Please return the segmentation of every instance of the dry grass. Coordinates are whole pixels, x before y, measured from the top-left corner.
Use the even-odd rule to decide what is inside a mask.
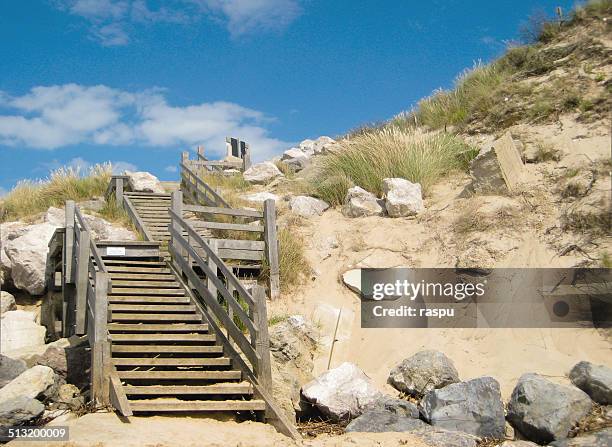
[[[138,232],[132,221],[130,217],[124,208],[120,207],[116,202],[114,197],[107,197],[105,203],[105,205],[96,213],[101,217],[108,221],[118,224],[138,234]]]
[[[461,212],[455,219],[453,223],[453,232],[457,235],[464,237],[472,233],[489,232],[501,228],[507,228],[515,225],[518,220],[519,214],[516,209],[509,206],[502,206],[494,214],[480,212],[482,204],[481,200],[473,200],[463,207]]]
[[[288,293],[293,291],[295,287],[303,283],[311,268],[309,263],[305,255],[305,247],[303,238],[297,233],[294,227],[290,226],[282,227],[278,232],[279,250],[280,284],[282,293]],[[267,280],[269,276],[269,266],[264,263],[260,277],[261,280]]]
[[[78,201],[90,199],[104,194],[108,186],[110,180],[112,169],[110,164],[95,165],[86,173],[81,173],[78,169],[68,168],[62,168],[51,172],[47,179],[36,181],[22,181],[0,201],[0,221],[5,221],[23,218],[42,212],[53,206],[62,207],[68,199]]]
[[[321,158],[316,168],[317,172],[312,182],[316,195],[334,206],[342,203],[347,189],[355,184],[378,195],[382,194],[382,182],[384,178],[397,177],[420,183],[425,192],[444,175],[454,170],[466,169],[472,158],[477,154],[477,150],[469,146],[457,137],[444,133],[424,133],[418,130],[395,127],[390,127],[342,141],[343,149]]]

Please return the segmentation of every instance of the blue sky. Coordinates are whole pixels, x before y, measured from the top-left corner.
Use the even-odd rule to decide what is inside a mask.
[[[444,1],[326,0],[25,0],[3,2],[0,10],[0,192],[11,188],[19,179],[45,177],[49,171],[62,165],[86,166],[110,160],[120,169],[149,170],[163,179],[177,179],[176,167],[181,151],[203,144],[213,158],[222,153],[224,136],[237,136],[250,143],[255,159],[265,159],[306,138],[322,135],[335,136],[364,123],[386,119],[409,107],[438,87],[449,87],[458,73],[478,60],[487,61],[500,54],[509,40],[518,39],[520,24],[537,9],[552,13],[558,4],[568,11],[575,1],[553,0]]]

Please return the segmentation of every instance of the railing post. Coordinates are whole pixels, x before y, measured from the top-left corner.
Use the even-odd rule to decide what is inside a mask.
[[[108,274],[101,272],[96,272],[95,279],[95,297],[94,308],[91,310],[95,320],[93,334],[88,334],[92,339],[92,359],[91,366],[92,400],[96,401],[104,405],[109,404],[109,396],[110,360],[110,344],[108,340],[107,312],[108,306],[108,289],[109,279]]]
[[[243,143],[245,144],[245,149],[243,155],[242,153],[243,163],[243,171],[245,171],[251,167],[250,151],[250,147],[247,143]]]
[[[74,289],[73,272],[72,274],[74,259],[74,232],[75,210],[75,201],[67,201],[65,207],[65,229],[62,256],[63,256],[62,263],[63,278],[62,285],[62,337],[68,337],[74,334],[73,330],[74,318]]]
[[[124,206],[123,205],[124,182],[124,178],[116,177],[118,178],[114,178],[115,182],[115,198],[116,204],[120,207]]]
[[[266,249],[266,253],[269,269],[269,281],[270,297],[273,301],[280,297],[280,278],[279,255],[277,239],[276,217],[275,202],[273,199],[269,199],[264,202],[264,237]]]
[[[74,246],[74,233],[75,211],[75,201],[67,201],[65,208],[65,229],[64,260],[64,265],[66,282],[70,284],[74,282],[72,274],[72,258]]]
[[[207,287],[211,294],[214,299],[217,300],[217,289],[216,287],[210,278],[207,278]],[[217,264],[213,261],[211,256],[208,256],[207,263],[213,274],[213,275],[218,276]],[[208,244],[212,252],[216,255],[218,255],[218,243],[216,239],[209,239]]]
[[[82,335],[86,333],[86,319],[87,297],[87,288],[89,280],[90,243],[90,235],[85,229],[80,230],[79,247],[76,268],[76,325],[75,330],[77,335]]]
[[[260,363],[256,367],[256,376],[259,383],[266,391],[272,393],[272,382],[268,327],[265,291],[263,287],[257,285],[252,288],[252,295],[254,303],[253,321],[257,330],[257,337],[255,341],[255,348],[259,358]]]
[[[183,217],[183,195],[182,191],[178,190],[172,192],[171,201],[171,208],[179,217]],[[174,244],[174,236],[171,236],[169,243],[178,253],[180,255],[184,257],[185,255],[185,251],[180,244]],[[172,216],[171,220],[171,224],[172,229],[180,235],[182,234],[182,227],[176,218]]]
[[[197,154],[199,159],[205,161],[206,161],[206,159],[204,153],[204,146],[201,145],[197,147]]]

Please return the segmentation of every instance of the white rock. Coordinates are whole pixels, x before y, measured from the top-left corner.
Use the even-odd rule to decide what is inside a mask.
[[[283,175],[276,165],[270,162],[261,162],[253,165],[243,173],[244,179],[249,182],[255,184],[264,184],[269,182],[275,178]]]
[[[358,186],[354,186],[348,190],[342,210],[343,214],[348,217],[359,217],[376,215],[381,216],[384,214],[384,210],[381,204],[382,201],[378,200],[375,195]]]
[[[96,240],[100,241],[101,240],[128,241],[137,239],[135,234],[131,231],[122,227],[114,225],[102,218],[92,216],[88,215],[84,215],[84,219],[87,223],[92,233],[92,237]]]
[[[46,262],[46,258],[48,251],[48,244],[56,228],[55,226],[48,223],[30,225],[24,235],[7,242],[5,247],[5,251],[11,262],[11,278],[16,288],[24,290],[33,295],[39,295],[43,293],[45,288],[44,278]]]
[[[300,149],[298,148],[291,148],[283,153],[281,160],[288,160],[298,158],[309,158],[309,156]]]
[[[273,199],[276,203],[280,198],[280,197],[272,193],[266,192],[259,192],[257,193],[249,194],[241,197],[248,202],[257,203],[262,203],[269,199]]]
[[[25,348],[36,347],[44,345],[46,329],[35,322],[36,314],[32,312],[28,312],[19,310],[8,311],[3,314],[0,323],[0,348],[3,353],[10,356],[9,353],[16,350],[20,350]]]
[[[295,213],[303,217],[312,217],[317,215],[321,215],[323,212],[329,208],[329,204],[324,201],[317,199],[313,197],[305,196],[297,196],[290,199],[289,208]]]
[[[387,212],[390,217],[402,217],[415,215],[424,209],[422,197],[421,186],[419,183],[414,183],[402,178],[387,178],[383,180],[383,188],[385,195],[385,204]]]
[[[31,399],[35,398],[43,393],[54,384],[55,374],[53,370],[49,367],[41,365],[37,365],[22,373],[2,388],[0,390],[0,403],[2,403],[18,397],[26,397]]]
[[[371,379],[358,367],[354,364],[346,362],[335,368],[327,371],[302,387],[302,395],[319,409],[325,415],[335,420],[342,420],[354,418],[360,415],[368,405],[382,397],[382,393],[376,389]]]
[[[44,221],[56,227],[65,227],[65,210],[61,208],[54,207],[50,207],[45,214]]]
[[[315,145],[316,145],[315,141],[314,141],[310,139],[307,139],[302,141],[299,145],[299,149],[301,149],[304,153],[309,155],[310,156],[314,155],[315,151]]]
[[[336,144],[335,140],[327,136],[321,136],[314,142],[313,149],[315,154],[325,153],[327,152],[327,148]]]
[[[0,316],[7,312],[15,309],[16,307],[15,300],[13,295],[4,291],[0,291]]]
[[[129,183],[133,191],[149,192],[154,193],[164,193],[166,192],[162,184],[157,177],[148,172],[137,172],[125,171],[125,175],[129,176]]]
[[[349,289],[358,294],[361,294],[361,269],[352,269],[345,272],[342,276],[343,282]]]

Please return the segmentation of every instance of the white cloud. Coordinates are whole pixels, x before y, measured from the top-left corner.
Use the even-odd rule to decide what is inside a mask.
[[[85,86],[74,84],[61,85],[33,88],[23,96],[13,97],[0,92],[0,103],[7,111],[0,114],[0,144],[11,146],[19,145],[42,149],[52,149],[81,143],[104,145],[131,145],[186,148],[201,144],[208,146],[213,153],[223,154],[225,136],[235,136],[249,142],[254,151],[254,158],[263,158],[287,147],[288,143],[271,137],[266,125],[273,121],[262,112],[228,102],[215,102],[181,106],[174,106],[168,103],[162,91],[129,92],[104,86]]]
[[[261,30],[266,31],[284,28],[301,14],[300,0],[169,0],[157,9],[151,9],[147,0],[55,0],[58,8],[85,19],[89,24],[91,37],[106,46],[115,46],[126,45],[130,40],[129,35],[136,23],[172,23],[179,24],[196,23],[208,16],[225,24],[231,35],[235,37]]]
[[[112,168],[112,173],[118,175],[122,174],[126,171],[138,171],[138,170],[137,166],[131,163],[123,161],[118,161],[114,162],[111,162]]]
[[[178,167],[175,165],[167,165],[164,170],[167,172],[173,173],[177,173],[178,171]]]

